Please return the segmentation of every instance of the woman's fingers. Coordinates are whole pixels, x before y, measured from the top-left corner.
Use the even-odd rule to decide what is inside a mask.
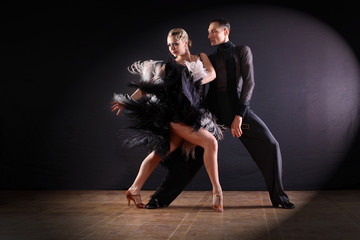
[[[111,109],[113,111],[115,111],[120,108],[117,106],[112,106]]]

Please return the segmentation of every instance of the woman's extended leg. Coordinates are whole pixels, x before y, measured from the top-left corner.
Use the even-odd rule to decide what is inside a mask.
[[[138,173],[137,176],[132,185],[128,190],[128,196],[132,195],[133,200],[136,204],[140,204],[141,202],[140,191],[143,185],[147,179],[149,177],[156,167],[161,160],[161,157],[154,152],[156,151],[153,151],[144,159],[141,165]],[[175,150],[176,149],[180,146],[183,140],[178,136],[175,134],[171,133],[170,140],[171,138],[170,145],[170,150],[168,154]]]
[[[214,136],[209,132],[201,127],[198,131],[194,131],[192,127],[188,126],[183,123],[178,123],[170,122],[171,130],[185,140],[199,146],[203,147],[204,151],[204,164],[206,168],[208,174],[213,188],[213,194],[220,197],[218,206],[222,205],[222,189],[219,181],[217,157],[218,153],[218,143]],[[222,212],[222,206],[220,210]]]

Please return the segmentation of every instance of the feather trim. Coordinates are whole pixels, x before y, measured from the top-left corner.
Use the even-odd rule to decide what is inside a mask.
[[[203,65],[203,64],[199,57],[196,62],[190,62],[185,60],[185,64],[188,69],[192,75],[195,82],[201,79],[206,76],[207,76],[207,72]]]
[[[125,104],[131,97],[127,94],[118,94],[114,93],[113,96],[113,101],[116,102],[120,103],[121,104]]]
[[[128,67],[128,71],[133,74],[140,75],[141,77],[141,81],[148,82],[154,82],[161,81],[161,78],[159,77],[161,70],[161,60],[156,61],[154,60],[147,60],[142,62],[140,61],[135,62],[130,66]]]

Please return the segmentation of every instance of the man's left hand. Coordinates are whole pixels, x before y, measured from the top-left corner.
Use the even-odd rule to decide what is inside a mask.
[[[240,136],[241,138],[242,132],[241,128],[242,122],[242,117],[238,115],[236,115],[231,125],[231,132],[233,137],[235,137],[235,136],[239,138]]]

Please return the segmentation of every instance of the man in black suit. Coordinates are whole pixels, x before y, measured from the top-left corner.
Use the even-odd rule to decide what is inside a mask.
[[[240,139],[263,174],[270,197],[273,206],[289,209],[296,207],[290,201],[284,190],[282,182],[282,159],[279,144],[263,121],[250,109],[250,102],[255,83],[254,82],[254,77],[252,55],[250,48],[246,46],[236,46],[229,40],[230,28],[229,22],[220,18],[210,22],[208,31],[209,33],[208,37],[212,46],[217,46],[217,50],[212,54],[209,57],[216,71],[217,78],[209,84],[209,89],[206,98],[206,102],[210,111],[217,117],[218,123],[230,127],[232,135]],[[179,195],[199,170],[203,163],[202,158],[202,148],[197,148],[197,158],[186,162],[180,152],[175,152],[168,157],[172,159],[165,159],[164,164],[168,166],[169,171],[163,182],[152,197],[146,206],[149,210],[159,207],[167,206]]]

